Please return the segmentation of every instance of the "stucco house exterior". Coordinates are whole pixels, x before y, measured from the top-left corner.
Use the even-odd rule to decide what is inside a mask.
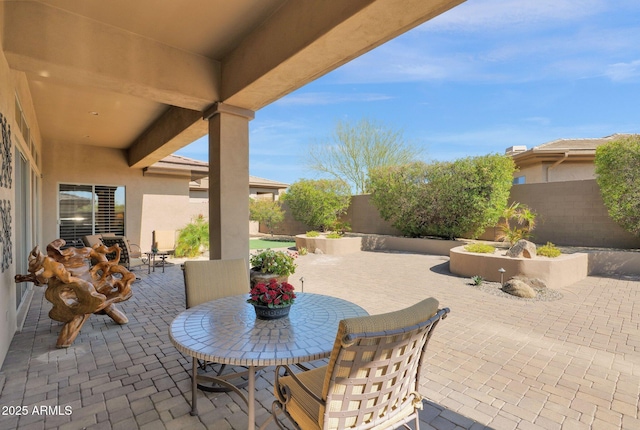
[[[143,173],[145,177],[153,177],[180,178],[188,183],[188,194],[184,195],[157,195],[143,207],[141,229],[140,245],[143,250],[151,249],[152,234],[153,230],[179,230],[191,221],[194,217],[202,215],[208,220],[209,196],[209,164],[206,162],[178,155],[172,154],[144,169]],[[248,196],[254,198],[268,198],[276,201],[289,185],[281,182],[249,175],[249,185]],[[249,234],[258,233],[259,227],[257,222],[249,221]],[[180,207],[180,210],[172,211],[171,216],[167,216],[167,212],[160,209],[163,207]]]
[[[524,147],[511,147],[505,152],[512,157],[518,169],[514,174],[514,184],[511,190],[510,201],[526,204],[537,213],[537,223],[533,239],[538,243],[551,242],[558,245],[564,245],[586,247],[603,247],[636,249],[640,248],[640,239],[626,231],[611,219],[601,197],[600,190],[596,180],[594,159],[597,147],[624,135],[619,133],[600,138],[560,139],[540,145],[528,150]]]
[[[512,157],[518,169],[514,176],[514,184],[560,182],[595,179],[595,167],[594,163],[596,148],[625,134],[614,134],[609,136],[597,138],[560,139],[542,144],[527,150],[525,146],[516,146],[508,148],[505,152]]]
[[[42,249],[59,235],[61,228],[75,228],[82,223],[60,215],[60,209],[75,203],[87,215],[85,228],[97,230],[105,225],[120,228],[130,240],[143,246],[150,217],[160,216],[163,222],[174,223],[173,217],[189,203],[190,187],[184,177],[154,174],[148,168],[188,144],[209,134],[209,190],[210,254],[212,259],[246,258],[248,254],[249,123],[258,110],[366,52],[463,2],[461,0],[316,0],[303,2],[284,0],[210,0],[178,0],[160,4],[154,0],[120,2],[38,0],[40,1],[0,1],[0,122],[2,126],[0,201],[2,242],[0,260],[0,362],[3,361],[14,333],[21,328],[34,286],[27,283],[15,284],[14,275],[27,272],[27,254],[36,245]]]

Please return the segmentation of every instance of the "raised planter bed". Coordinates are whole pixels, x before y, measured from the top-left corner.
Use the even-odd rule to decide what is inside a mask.
[[[543,280],[549,288],[559,288],[573,284],[587,277],[589,264],[588,255],[584,253],[564,254],[556,258],[538,257],[533,259],[523,258],[512,258],[504,255],[505,250],[499,249],[493,254],[485,254],[468,252],[462,246],[450,249],[450,272],[459,276],[470,277],[477,275],[488,281],[501,282],[499,268],[505,269],[504,282],[514,276],[519,275],[531,278],[537,278]]]
[[[297,249],[306,248],[309,253],[314,253],[319,249],[323,254],[334,255],[343,255],[358,252],[362,249],[362,237],[344,237],[336,239],[327,238],[323,235],[316,237],[308,237],[304,234],[295,236],[295,240]]]
[[[466,241],[438,239],[422,238],[412,238],[396,236],[378,235],[363,235],[362,249],[366,251],[396,251],[448,256],[450,249],[466,244]]]

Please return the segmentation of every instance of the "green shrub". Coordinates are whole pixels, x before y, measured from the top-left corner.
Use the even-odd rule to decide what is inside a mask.
[[[477,243],[473,243],[471,244],[465,245],[464,249],[469,252],[476,253],[494,253],[496,248],[492,246],[487,244]]]
[[[596,148],[595,161],[597,180],[604,203],[608,210],[609,216],[626,230],[636,236],[640,236],[640,180],[640,134],[622,136]]]
[[[287,251],[277,251],[270,249],[265,250],[258,250],[256,254],[251,255],[250,260],[250,264],[253,269],[265,273],[272,273],[281,276],[291,276],[295,271],[296,266],[294,262],[296,256]]]
[[[331,239],[338,239],[343,237],[343,235],[338,232],[331,232],[326,235],[326,238]]]
[[[388,221],[405,235],[410,237],[435,236],[451,239],[468,234],[476,237],[488,227],[496,225],[507,204],[515,167],[512,159],[504,155],[495,154],[478,157],[469,157],[450,162],[436,162],[428,164],[420,162],[401,166],[384,167],[373,170],[370,174],[371,201],[378,209],[382,218]]]
[[[308,251],[306,247],[301,247],[297,249],[300,256],[303,256],[308,254]]]
[[[536,253],[537,255],[542,256],[553,258],[557,257],[561,255],[561,251],[552,243],[547,241],[546,245],[541,246],[537,248]]]
[[[347,232],[351,231],[351,227],[349,223],[348,222],[336,221],[333,225],[329,226],[329,229],[338,233],[341,235],[343,235]]]
[[[477,286],[481,286],[484,281],[484,279],[480,276],[478,275],[476,275],[471,278],[473,284]]]
[[[306,232],[306,236],[309,237],[314,238],[312,237],[317,237],[321,234],[317,231],[313,230]]]
[[[209,223],[205,220],[203,215],[198,215],[193,221],[181,230],[180,230],[176,246],[175,253],[175,257],[187,257],[192,258],[200,255],[203,249],[209,249]]]
[[[292,184],[282,198],[288,204],[293,218],[315,230],[325,231],[335,224],[341,214],[345,213],[350,202],[351,194],[348,186],[344,181],[323,179],[319,180],[309,180],[303,179]]]

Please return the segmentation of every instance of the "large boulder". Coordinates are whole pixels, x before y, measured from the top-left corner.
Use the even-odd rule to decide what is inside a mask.
[[[531,287],[524,282],[517,279],[512,279],[503,284],[502,290],[507,293],[518,297],[527,298],[536,298],[536,291]]]
[[[523,239],[520,240],[509,249],[506,254],[508,257],[517,258],[536,258],[536,245],[533,243]]]
[[[525,283],[531,287],[535,289],[546,289],[547,287],[546,283],[542,280],[538,278],[529,278],[522,276],[518,275],[511,278],[512,279],[516,279]]]

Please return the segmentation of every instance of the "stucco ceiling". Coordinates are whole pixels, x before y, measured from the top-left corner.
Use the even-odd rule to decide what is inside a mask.
[[[129,0],[41,0],[39,2],[111,25],[185,51],[220,60],[224,55],[232,50],[243,38],[287,1],[285,0]]]
[[[193,53],[219,61],[225,54],[229,52],[249,33],[277,9],[286,0],[207,0],[134,0],[41,0],[42,4],[93,20],[130,32],[189,53]],[[157,118],[167,109],[167,105],[151,99],[79,84],[75,82],[52,78],[43,73],[26,72],[37,113],[42,137],[44,142],[64,142],[125,149]],[[206,134],[206,124],[202,124],[201,130],[193,136]]]
[[[3,1],[0,5],[3,21],[3,49],[10,66],[27,79],[43,144],[62,143],[127,149],[131,166],[146,167],[208,132],[201,113],[214,103],[222,102],[250,110],[256,110],[369,50],[464,1],[459,0],[232,0],[41,0],[37,1]],[[179,127],[174,126],[177,117],[182,121]],[[158,142],[149,142],[148,136],[153,136]]]

